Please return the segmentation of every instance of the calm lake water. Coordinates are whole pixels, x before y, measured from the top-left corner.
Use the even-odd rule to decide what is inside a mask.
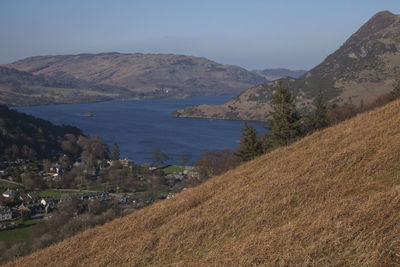
[[[155,149],[159,149],[169,156],[168,164],[177,164],[179,160],[179,155],[184,154],[188,156],[191,164],[198,159],[205,150],[218,150],[226,148],[235,149],[240,138],[243,122],[239,121],[181,118],[170,117],[170,113],[185,106],[205,104],[223,104],[233,96],[210,96],[208,97],[195,97],[183,99],[139,100],[102,102],[82,104],[71,104],[25,107],[16,107],[17,110],[48,120],[58,125],[65,124],[76,126],[81,129],[87,135],[99,136],[111,147],[116,142],[119,146],[121,157],[127,157],[138,163],[150,163],[152,159],[152,154]],[[255,127],[259,133],[265,132],[264,123],[258,122],[249,122]],[[87,112],[95,113],[97,117],[84,117]]]

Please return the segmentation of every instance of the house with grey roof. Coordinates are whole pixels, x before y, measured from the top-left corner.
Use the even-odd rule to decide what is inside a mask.
[[[4,221],[12,219],[12,213],[11,209],[7,207],[8,208],[0,208],[0,221]]]

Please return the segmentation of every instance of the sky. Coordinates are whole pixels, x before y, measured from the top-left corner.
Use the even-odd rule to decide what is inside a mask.
[[[0,0],[0,64],[4,64],[28,57],[43,55],[115,52],[128,53],[172,53],[205,57],[219,63],[237,65],[250,70],[281,67],[293,69],[310,69],[321,62],[324,58],[337,49],[372,16],[379,11],[388,10],[395,14],[400,14],[399,0],[257,0],[216,0],[212,1],[204,0],[133,0],[129,1],[117,0]]]

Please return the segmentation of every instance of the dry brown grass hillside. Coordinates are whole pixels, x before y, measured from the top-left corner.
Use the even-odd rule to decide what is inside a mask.
[[[170,199],[160,202],[122,218],[90,230],[43,250],[13,262],[9,266],[137,266],[149,265],[156,266],[248,266],[252,265],[289,266],[381,266],[400,265],[400,101],[396,101],[374,111],[365,113],[331,128],[313,134],[290,146],[281,148],[238,167],[195,188],[189,189]]]

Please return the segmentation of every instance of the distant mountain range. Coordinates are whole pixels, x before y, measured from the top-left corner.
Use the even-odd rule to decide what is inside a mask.
[[[313,100],[320,88],[323,92],[325,100],[334,103],[342,103],[350,98],[354,104],[359,104],[361,100],[367,103],[379,96],[392,90],[395,80],[399,78],[400,70],[400,15],[395,15],[387,11],[383,11],[376,14],[344,43],[339,49],[330,55],[320,64],[297,79],[288,77],[280,79],[290,90],[296,98],[297,103],[300,108],[309,105]],[[215,106],[207,105],[191,107],[176,111],[172,115],[184,117],[197,117],[254,120],[266,120],[271,109],[270,104],[277,80],[250,88],[221,106]]]
[[[264,77],[268,80],[271,81],[279,79],[285,77],[299,78],[302,75],[308,71],[306,70],[291,70],[283,68],[272,68],[274,69],[255,70],[251,71],[259,75]]]
[[[213,61],[200,57],[166,54],[138,54],[104,53],[100,54],[87,54],[31,57],[9,64],[1,66],[0,77],[0,103],[11,105],[19,105],[84,102],[114,99],[185,97],[200,95],[210,95],[237,94],[247,88],[267,81],[264,77],[236,66],[219,64]]]

